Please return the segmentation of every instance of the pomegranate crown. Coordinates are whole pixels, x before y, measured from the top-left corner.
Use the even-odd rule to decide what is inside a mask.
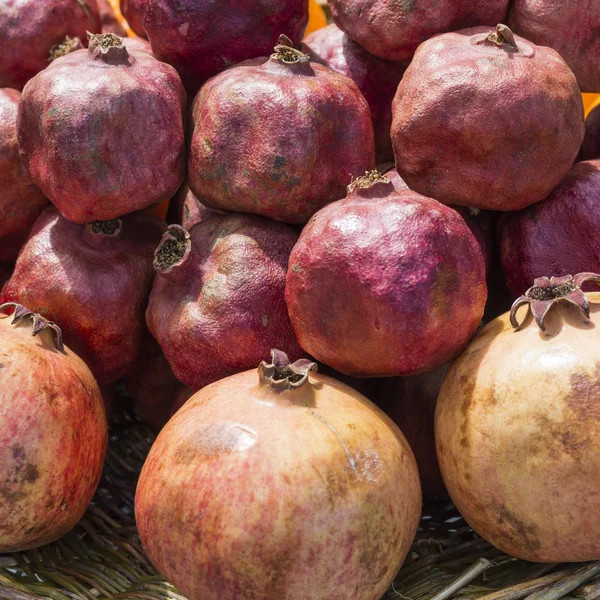
[[[310,60],[310,56],[294,48],[293,42],[286,35],[282,34],[278,38],[278,43],[274,48],[274,53],[270,56],[273,60],[287,64],[304,63],[308,63]]]
[[[265,361],[261,362],[258,369],[259,379],[261,383],[265,383],[277,390],[282,391],[301,387],[307,382],[310,372],[317,371],[317,364],[307,359],[301,359],[293,363],[291,363],[287,355],[283,352],[274,348],[271,352],[271,362],[270,364]]]
[[[16,324],[29,317],[32,321],[33,326],[32,331],[32,336],[36,336],[42,331],[47,330],[51,332],[57,349],[61,351],[64,350],[64,346],[62,336],[62,332],[59,326],[36,313],[17,303],[8,302],[0,305],[0,313],[4,313],[7,309],[14,308],[13,319],[11,324]],[[0,318],[5,318],[10,315],[3,314]]]
[[[510,321],[513,328],[517,329],[523,324],[518,322],[516,315],[518,308],[525,304],[529,304],[533,315],[537,324],[541,330],[545,331],[545,318],[552,306],[561,299],[577,306],[589,319],[590,313],[589,303],[581,287],[585,282],[592,280],[600,284],[600,275],[593,273],[581,273],[574,276],[568,275],[557,277],[542,277],[534,280],[534,285],[513,303],[510,313]]]

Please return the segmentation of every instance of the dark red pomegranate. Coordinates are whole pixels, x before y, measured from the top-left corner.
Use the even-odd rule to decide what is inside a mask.
[[[48,202],[42,193],[33,183],[19,155],[19,148],[17,138],[17,115],[21,94],[17,90],[5,88],[0,90],[0,240],[0,246],[4,237],[31,226]]]
[[[0,263],[13,262],[17,257],[21,248],[25,243],[32,227],[27,227],[16,232],[0,238]]]
[[[494,26],[503,21],[507,11],[509,0],[404,0],[395,1],[380,0],[329,0],[329,4],[335,23],[352,39],[374,55],[387,60],[409,62],[420,44],[437,34],[480,25]]]
[[[171,198],[183,181],[185,168],[183,118],[185,91],[174,69],[141,51],[129,54],[121,38],[112,34],[90,35],[89,50],[76,51],[58,59],[28,83],[23,92],[18,121],[18,135],[21,152],[34,181],[66,218],[77,223],[86,223],[96,220],[109,220]]]
[[[524,293],[535,279],[548,272],[558,276],[582,272],[600,272],[600,247],[596,241],[600,233],[600,160],[578,162],[547,199],[525,210],[504,215],[499,224],[499,238],[502,266],[508,286],[515,297]]]
[[[98,34],[101,30],[101,20],[96,0],[0,0],[0,87],[22,89],[26,82],[48,66],[51,50],[53,46],[62,42],[67,36],[86,39],[86,30]]]
[[[221,211],[209,208],[205,206],[200,202],[189,188],[188,184],[184,183],[169,204],[167,218],[167,222],[171,224],[178,224],[189,230],[196,224],[218,214],[226,214]]]
[[[127,389],[133,401],[133,405],[142,421],[157,430],[161,429],[168,420],[178,392],[182,386],[175,376],[164,354],[154,339],[147,333],[142,349],[140,357],[133,372],[126,382]]]
[[[600,92],[600,74],[597,67],[600,56],[600,38],[598,34],[600,27],[600,3],[596,0],[589,0],[585,2],[566,2],[562,0],[513,0],[508,15],[508,24],[515,32],[539,46],[548,46],[559,52],[574,73],[582,92]]]
[[[141,5],[144,0],[120,0],[120,8],[121,12],[127,21],[130,27],[135,33],[135,34],[144,38],[147,36],[142,22],[141,9]]]
[[[383,409],[402,431],[415,455],[420,475],[423,494],[435,497],[445,497],[447,494],[440,471],[436,453],[434,430],[435,411],[439,392],[449,365],[445,365],[432,372],[406,377],[372,379],[367,381],[367,389],[365,395]]]
[[[250,59],[269,55],[280,34],[285,34],[295,43],[299,44],[304,34],[308,20],[308,0],[221,0],[217,2],[210,0],[143,0],[139,7],[146,33],[156,57],[174,66],[179,72],[186,87],[196,91],[209,78],[237,63]]]
[[[580,159],[585,161],[600,158],[600,104],[590,111],[586,119],[585,126],[585,135],[580,152]]]
[[[297,358],[301,352],[290,323],[284,299],[285,277],[290,253],[298,236],[291,227],[251,215],[236,214],[215,216],[194,226],[189,233],[179,225],[171,225],[156,252],[154,263],[157,274],[150,298],[146,319],[151,332],[160,345],[177,378],[187,386],[195,390],[229,375],[245,370],[277,345],[284,347],[289,354]]]
[[[153,252],[164,229],[164,223],[153,214],[139,213],[111,221],[96,222],[83,226],[72,223],[63,218],[53,206],[44,211],[35,224],[28,240],[20,254],[13,274],[0,295],[0,302],[20,302],[32,307],[49,319],[61,323],[65,340],[89,366],[100,384],[106,384],[128,376],[138,357],[145,328],[144,313],[154,274],[152,266]]]
[[[583,106],[576,80],[566,64],[554,50],[535,45],[513,34],[505,25],[499,25],[495,31],[479,28],[444,34],[423,43],[416,53],[399,86],[393,106],[392,138],[398,171],[411,189],[445,203],[494,210],[518,210],[545,198],[573,165],[584,136]]]
[[[317,359],[344,373],[359,376],[389,376],[408,375],[435,369],[453,358],[461,351],[475,331],[482,317],[486,300],[485,263],[476,240],[460,215],[454,210],[410,190],[396,191],[389,180],[376,171],[356,180],[349,186],[347,197],[320,210],[304,229],[291,255],[287,277],[286,298],[292,324],[302,348]]]
[[[115,13],[111,5],[108,0],[97,0],[98,8],[100,13],[102,28],[102,33],[112,33],[123,37],[127,35],[126,30],[117,18]]]
[[[356,84],[369,104],[373,121],[375,136],[376,159],[378,163],[393,160],[393,152],[390,135],[392,119],[392,102],[405,68],[399,64],[382,60],[370,54],[341,31],[334,23],[311,33],[304,41],[302,50],[310,55],[312,59],[352,79]]]
[[[309,56],[286,45],[290,41],[283,40],[271,57],[250,61],[228,70],[213,78],[202,88],[193,105],[191,147],[188,166],[189,186],[202,204],[217,209],[253,213],[289,223],[304,223],[318,210],[328,203],[343,197],[350,178],[374,166],[374,134],[368,104],[352,80],[320,64],[309,62]]]
[[[146,40],[139,37],[128,37],[123,39],[123,43],[127,49],[130,54],[134,52],[143,52],[152,56],[153,56],[152,50],[150,45]]]

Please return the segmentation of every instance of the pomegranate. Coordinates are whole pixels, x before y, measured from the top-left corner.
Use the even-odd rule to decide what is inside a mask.
[[[85,39],[87,30],[97,34],[101,29],[101,20],[96,0],[0,0],[0,68],[0,88],[8,87],[21,90],[28,80],[47,67],[52,47],[61,42],[68,36]]]
[[[320,210],[304,229],[290,257],[286,291],[286,298],[291,321],[301,346],[308,353],[343,373],[364,377],[408,375],[436,369],[457,355],[473,335],[482,317],[486,300],[485,267],[483,256],[474,236],[456,211],[410,190],[396,191],[390,180],[375,171],[355,180],[349,187],[347,197]]]
[[[17,137],[17,113],[21,95],[17,90],[5,88],[0,90],[0,191],[0,239],[32,225],[48,202],[41,192],[33,183],[25,167],[20,158]]]
[[[175,376],[166,358],[158,345],[148,333],[142,348],[141,355],[135,368],[126,382],[127,389],[133,401],[133,405],[142,421],[155,429],[159,430],[168,420],[178,392],[182,386]]]
[[[0,238],[0,263],[11,262],[15,261],[30,232],[31,228],[27,227],[16,232]]]
[[[586,119],[585,126],[585,135],[580,152],[580,156],[581,160],[590,160],[600,158],[600,104],[591,110]]]
[[[560,275],[583,271],[600,271],[600,250],[595,237],[600,234],[600,160],[578,162],[547,199],[525,210],[504,215],[499,224],[499,240],[502,266],[508,286],[515,297],[525,292],[529,282],[545,273]]]
[[[423,494],[436,497],[445,497],[447,494],[440,471],[436,454],[434,431],[434,419],[437,400],[441,385],[449,365],[445,365],[432,372],[406,377],[372,379],[367,381],[366,395],[380,407],[398,426],[406,438],[414,453],[418,467]]]
[[[296,44],[301,41],[308,22],[308,0],[221,0],[217,2],[210,0],[143,0],[139,5],[145,31],[157,58],[174,66],[179,72],[186,87],[196,91],[206,80],[235,64],[249,59],[266,56],[270,53],[280,34],[285,32]]]
[[[144,0],[120,0],[120,10],[130,27],[136,35],[145,38],[146,34],[142,21],[141,10],[141,5]]]
[[[598,36],[600,25],[600,5],[597,0],[591,0],[584,2],[566,3],[562,0],[513,0],[508,16],[508,23],[515,32],[536,44],[553,48],[560,53],[574,73],[582,92],[598,92],[600,88],[600,75],[596,66],[600,57],[600,40]]]
[[[153,252],[164,230],[164,224],[159,218],[149,214],[139,213],[111,221],[93,223],[83,226],[72,223],[63,218],[53,206],[44,211],[34,226],[27,242],[19,255],[13,275],[0,294],[0,302],[16,301],[35,308],[46,317],[62,324],[66,342],[84,359],[100,384],[107,384],[127,376],[131,371],[139,354],[142,337],[145,330],[144,313],[154,274],[152,266]]]
[[[191,600],[233,600],[243,596],[256,600],[309,598],[313,600],[378,600],[389,586],[406,555],[416,533],[420,515],[421,494],[416,463],[405,438],[388,417],[362,395],[331,378],[312,372],[316,365],[304,359],[291,364],[283,352],[272,351],[272,364],[262,363],[257,374],[253,369],[217,382],[194,395],[160,433],[143,468],[136,492],[135,511],[140,536],[146,551],[155,566]]]
[[[167,217],[167,223],[181,225],[188,230],[198,223],[211,217],[212,216],[225,213],[205,206],[200,202],[189,188],[188,184],[184,183],[170,202]]]
[[[102,28],[101,29],[102,33],[112,33],[123,37],[127,35],[127,33],[125,29],[118,19],[109,1],[110,0],[97,0],[98,7],[101,19]]]
[[[130,54],[134,52],[143,52],[152,56],[153,56],[152,50],[150,44],[145,40],[139,37],[129,37],[127,38],[123,38],[123,43],[127,50]]]
[[[391,104],[405,69],[402,65],[380,59],[370,54],[344,34],[334,23],[311,33],[304,41],[302,50],[310,55],[312,60],[320,63],[352,79],[356,84],[368,102],[371,112],[375,135],[376,161],[381,162],[394,159],[390,135],[392,116]]]
[[[479,28],[444,34],[423,43],[416,53],[399,86],[393,105],[392,139],[398,171],[410,188],[445,203],[502,211],[521,209],[545,198],[570,169],[578,153],[584,134],[583,106],[576,80],[566,64],[554,50],[535,45],[513,34],[505,25],[499,25],[495,31]]]
[[[437,451],[443,478],[452,499],[468,523],[483,537],[504,552],[520,559],[537,562],[576,562],[600,559],[600,384],[600,293],[582,293],[581,286],[588,280],[600,281],[600,275],[585,273],[581,275],[536,279],[534,286],[515,302],[512,311],[490,322],[451,367],[444,381],[438,400],[435,428]],[[517,311],[525,303],[532,309],[519,325]]]
[[[67,219],[77,223],[88,223],[95,220],[109,220],[171,198],[182,182],[185,168],[183,118],[185,91],[173,68],[140,51],[129,54],[121,38],[112,34],[90,35],[89,50],[76,51],[59,58],[30,81],[24,90],[19,110],[18,133],[21,152],[34,181]]]
[[[362,46],[370,53],[383,59],[408,63],[419,45],[437,34],[478,25],[495,25],[503,20],[507,12],[509,0],[433,0],[418,1],[408,0],[390,2],[386,0],[329,0],[329,5],[335,22],[349,37]]]
[[[91,373],[82,360],[62,344],[61,330],[57,325],[19,305],[1,305],[0,310],[0,354],[2,365],[0,369],[0,412],[2,419],[0,440],[0,552],[14,552],[35,548],[58,539],[74,527],[89,505],[100,479],[108,438],[106,417],[99,388]],[[15,311],[12,320],[5,317],[8,310]]]
[[[171,225],[156,251],[154,263],[157,274],[150,298],[146,319],[151,332],[160,345],[177,378],[187,386],[195,390],[224,377],[245,370],[278,343],[296,358],[301,352],[290,323],[284,299],[285,279],[289,256],[298,236],[291,227],[251,215],[235,214],[215,216],[194,226],[189,233],[179,225]]]
[[[352,80],[320,64],[309,62],[309,56],[286,45],[291,41],[283,39],[272,56],[239,65],[213,78],[202,88],[193,105],[191,146],[188,168],[189,186],[200,202],[211,208],[254,213],[288,223],[304,223],[325,204],[343,197],[345,188],[352,176],[374,166],[374,134],[368,104]]]

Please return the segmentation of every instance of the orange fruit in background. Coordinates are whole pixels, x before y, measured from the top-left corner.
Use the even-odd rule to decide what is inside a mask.
[[[319,4],[316,0],[309,0],[309,20],[305,36],[321,28],[325,27],[328,23],[326,15],[324,10]]]
[[[583,99],[585,116],[587,116],[591,110],[600,104],[600,94],[594,93],[582,93],[582,97]]]

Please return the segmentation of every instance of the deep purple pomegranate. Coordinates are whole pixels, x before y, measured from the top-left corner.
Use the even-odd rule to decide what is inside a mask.
[[[301,352],[290,323],[284,299],[285,279],[289,256],[298,236],[291,227],[251,215],[236,214],[215,216],[194,226],[189,233],[179,225],[171,225],[156,252],[154,263],[157,274],[150,298],[146,319],[151,332],[160,345],[177,378],[195,391],[226,376],[243,371],[276,346],[284,347],[291,356],[298,358]]]
[[[399,64],[382,60],[370,54],[341,31],[334,23],[311,33],[304,41],[302,50],[310,55],[312,60],[319,62],[352,79],[356,84],[369,104],[373,121],[375,136],[376,159],[378,163],[393,160],[393,152],[390,135],[392,119],[392,102],[405,68]]]
[[[126,30],[117,18],[115,13],[111,5],[108,0],[97,0],[97,3],[100,14],[102,27],[102,33],[112,33],[123,37],[127,35]]]
[[[226,214],[221,211],[209,208],[205,206],[200,202],[189,188],[188,184],[184,183],[169,204],[167,218],[167,222],[171,224],[178,224],[189,230],[198,223],[218,214]]]
[[[409,62],[420,44],[437,34],[480,25],[494,26],[504,20],[510,0],[419,0],[329,0],[329,5],[335,22],[348,36],[372,54],[387,60]]]
[[[146,33],[156,57],[174,66],[180,74],[187,88],[195,91],[209,78],[237,63],[250,59],[269,55],[280,34],[285,34],[295,43],[300,43],[305,31],[308,20],[308,0],[221,0],[217,2],[210,0],[143,0],[139,7]]]
[[[578,162],[547,199],[525,210],[504,215],[499,223],[499,238],[502,267],[509,288],[516,298],[529,288],[533,280],[548,272],[558,276],[582,272],[600,272],[600,247],[597,242],[600,231],[600,160]]]
[[[454,210],[410,190],[396,191],[389,180],[376,171],[354,181],[349,187],[347,197],[320,210],[304,229],[291,255],[287,277],[286,298],[292,324],[302,348],[316,358],[343,373],[358,376],[391,376],[408,375],[435,369],[453,358],[461,351],[475,331],[482,317],[486,299],[485,270],[484,259],[476,240],[460,215]]]
[[[34,181],[67,219],[77,223],[86,223],[96,220],[109,220],[171,198],[183,181],[185,169],[183,114],[185,103],[185,91],[174,69],[142,52],[129,53],[121,38],[112,34],[90,35],[89,50],[76,51],[58,59],[29,82],[23,92],[18,121],[18,136],[22,155]]]
[[[121,12],[127,21],[131,29],[139,36],[145,38],[146,34],[142,21],[141,10],[141,5],[144,0],[120,0],[120,8]]]
[[[582,92],[600,92],[600,73],[597,66],[600,59],[600,37],[598,33],[600,26],[600,1],[592,0],[576,2],[566,2],[562,0],[513,0],[508,16],[508,24],[515,32],[539,46],[548,46],[560,53],[574,73]]]
[[[0,303],[15,302],[25,304],[52,321],[60,322],[66,343],[85,361],[101,385],[126,377],[131,371],[138,357],[145,328],[144,313],[154,274],[152,266],[153,252],[164,230],[164,223],[153,214],[139,213],[111,221],[95,222],[84,226],[75,224],[62,217],[54,207],[49,207],[40,216],[18,258],[14,272],[0,295]]]
[[[393,105],[392,139],[398,171],[411,189],[445,203],[494,210],[518,210],[545,198],[573,165],[584,136],[583,106],[577,82],[567,65],[554,50],[535,45],[513,34],[505,25],[498,25],[497,29],[479,28],[444,34],[423,43],[416,53],[399,86]]]
[[[367,390],[364,394],[379,406],[398,426],[406,438],[415,456],[418,466],[423,494],[435,497],[445,497],[447,494],[440,471],[436,453],[434,430],[434,420],[438,394],[449,365],[445,365],[432,372],[406,377],[372,379],[367,381]]]
[[[152,50],[150,45],[145,39],[138,37],[128,37],[123,39],[123,43],[127,49],[130,54],[134,52],[143,52],[152,56],[153,56]]]
[[[17,113],[21,95],[17,90],[5,88],[0,90],[0,240],[6,236],[32,225],[48,202],[41,192],[33,183],[19,155],[19,150],[17,138]]]
[[[585,135],[580,152],[580,159],[585,161],[600,158],[600,104],[590,111],[586,119],[585,126]]]
[[[309,62],[309,56],[286,45],[290,41],[282,39],[271,57],[246,62],[213,78],[202,88],[193,105],[191,147],[188,166],[189,186],[202,204],[217,209],[253,213],[289,223],[304,223],[325,204],[343,197],[350,178],[375,165],[373,127],[368,104],[352,80],[320,64]]]
[[[21,90],[28,80],[48,66],[51,50],[53,46],[62,42],[68,36],[86,39],[86,30],[98,34],[101,30],[101,20],[96,0],[0,0],[0,88],[7,87]]]

